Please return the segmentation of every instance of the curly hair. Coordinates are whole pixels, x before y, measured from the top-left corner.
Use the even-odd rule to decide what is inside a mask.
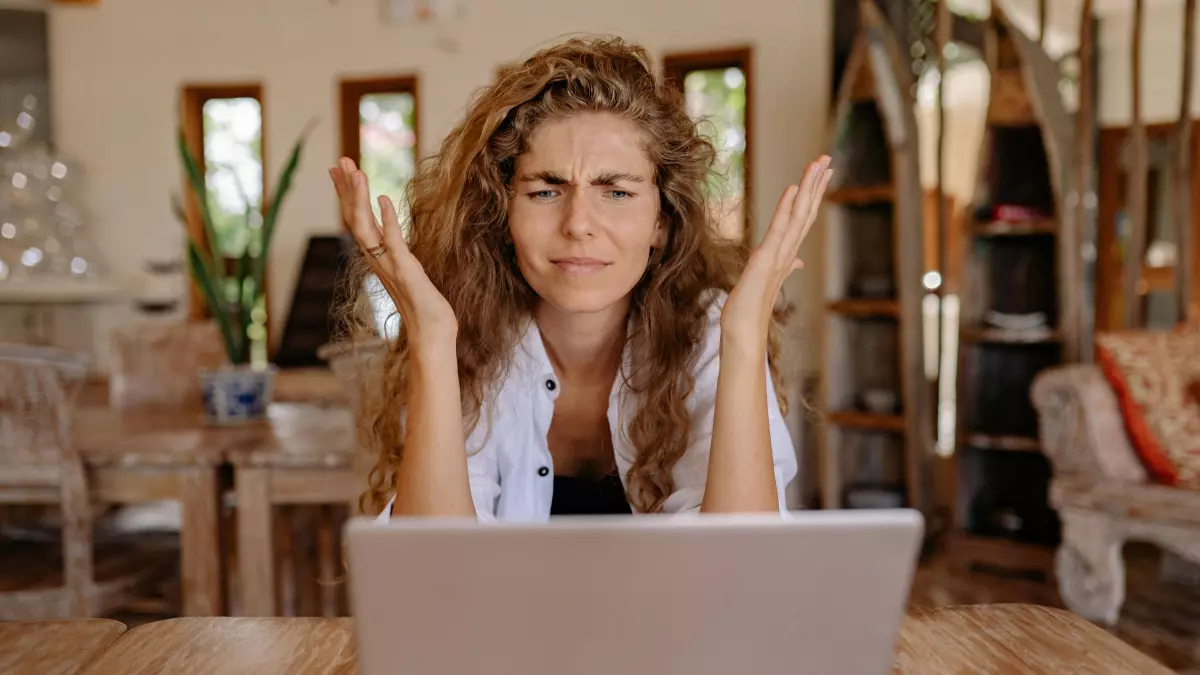
[[[706,186],[716,153],[685,111],[682,94],[656,76],[646,49],[617,38],[574,38],[539,51],[521,65],[508,70],[476,96],[462,122],[443,141],[437,154],[424,160],[408,187],[408,247],[452,307],[458,320],[457,359],[464,418],[468,431],[479,423],[482,404],[506,368],[538,297],[520,273],[508,234],[507,214],[517,158],[527,151],[535,129],[544,121],[586,112],[608,112],[634,122],[643,133],[645,151],[653,166],[667,242],[654,255],[631,295],[628,342],[633,367],[624,384],[640,396],[640,406],[628,426],[628,438],[637,453],[626,479],[629,502],[640,512],[655,512],[673,491],[672,469],[687,447],[690,422],[686,403],[694,387],[693,367],[708,326],[707,309],[712,290],[729,291],[748,259],[745,244],[720,237]],[[360,404],[360,441],[376,457],[360,504],[366,513],[380,510],[394,489],[394,472],[404,444],[402,412],[406,408],[408,347],[402,326]],[[777,312],[768,351],[778,399],[786,406],[776,360],[781,312]],[[365,265],[359,263],[349,289],[360,304],[346,315],[361,318]],[[357,320],[359,330],[372,328]]]

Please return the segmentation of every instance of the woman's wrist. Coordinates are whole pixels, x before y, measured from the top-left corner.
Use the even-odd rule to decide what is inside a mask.
[[[741,327],[735,330],[727,330],[723,327],[721,333],[719,345],[719,354],[722,364],[733,362],[746,365],[761,365],[767,357],[768,335],[767,330],[748,329]]]

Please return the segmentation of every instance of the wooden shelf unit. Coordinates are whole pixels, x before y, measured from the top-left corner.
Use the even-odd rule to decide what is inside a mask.
[[[922,315],[923,235],[922,209],[924,197],[920,183],[910,72],[894,34],[873,2],[860,3],[861,27],[838,92],[829,140],[835,173],[826,197],[823,341],[824,364],[820,397],[822,412],[818,436],[822,507],[837,508],[866,504],[884,494],[889,502],[932,513],[930,464],[933,433],[933,405],[923,369]]]
[[[1013,26],[998,8],[986,23],[985,59],[992,73],[992,87],[975,208],[975,224],[968,226],[958,349],[955,535],[947,539],[947,550],[958,563],[970,567],[1008,568],[1052,578],[1053,551],[1059,537],[1059,522],[1047,499],[1050,467],[1040,447],[1036,414],[1029,399],[1029,388],[1039,371],[1076,359],[1078,292],[1069,282],[1075,274],[1069,245],[1072,212],[1062,203],[1073,179],[1067,164],[1073,156],[1072,123],[1059,92],[1057,67],[1040,46]],[[1030,317],[1040,314],[1045,320],[1032,330],[1016,330],[1003,324],[1036,323]]]

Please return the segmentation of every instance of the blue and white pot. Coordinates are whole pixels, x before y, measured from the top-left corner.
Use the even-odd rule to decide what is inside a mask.
[[[259,367],[242,365],[227,367],[213,371],[203,371],[199,374],[204,406],[206,423],[218,425],[235,425],[264,419],[273,397],[274,381],[277,369],[274,365]]]

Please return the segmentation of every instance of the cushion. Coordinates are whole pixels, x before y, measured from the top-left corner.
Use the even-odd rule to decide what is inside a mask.
[[[1200,331],[1149,332],[1145,331],[1100,333],[1097,337],[1097,361],[1119,401],[1123,420],[1133,446],[1150,475],[1159,482],[1181,488],[1200,489],[1200,405],[1190,389],[1200,377]]]

